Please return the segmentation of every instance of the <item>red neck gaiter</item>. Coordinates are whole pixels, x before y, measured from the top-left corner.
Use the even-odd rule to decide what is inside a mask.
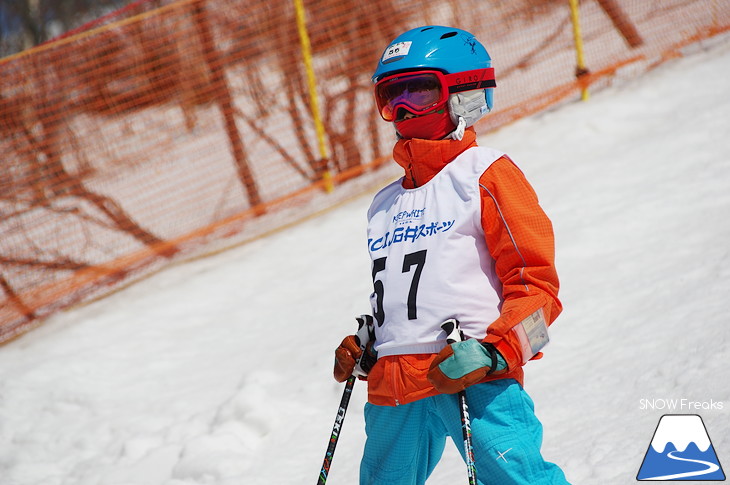
[[[445,109],[440,112],[432,113],[400,121],[395,122],[395,126],[397,131],[403,138],[408,139],[416,138],[430,140],[438,140],[443,138],[450,133],[456,128],[451,119],[448,111]]]

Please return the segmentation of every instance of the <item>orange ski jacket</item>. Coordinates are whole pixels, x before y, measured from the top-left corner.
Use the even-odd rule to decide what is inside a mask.
[[[523,384],[524,378],[520,343],[511,329],[541,308],[549,326],[563,309],[558,297],[559,282],[554,262],[554,238],[552,224],[540,206],[536,194],[521,172],[506,155],[494,162],[480,177],[482,208],[481,220],[488,250],[495,262],[495,271],[502,284],[502,306],[499,318],[493,322],[487,322],[487,335],[484,341],[493,343],[508,363],[508,369],[498,375],[491,374],[485,380],[512,378]],[[438,394],[427,378],[429,366],[437,354],[388,355],[379,359],[368,375],[368,401],[373,404],[395,406]],[[477,146],[474,128],[467,128],[462,141],[443,140],[401,139],[396,144],[393,153],[394,159],[405,171],[403,186],[408,189],[423,185],[466,149]],[[540,358],[542,353],[532,358]]]

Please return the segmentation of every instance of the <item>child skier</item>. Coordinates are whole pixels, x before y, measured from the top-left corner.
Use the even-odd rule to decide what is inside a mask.
[[[406,174],[377,193],[368,212],[368,249],[372,259],[374,336],[363,353],[355,336],[347,336],[336,351],[335,379],[343,383],[356,369],[368,374],[368,402],[365,409],[367,439],[360,467],[360,485],[401,485],[424,484],[442,455],[447,435],[459,443],[462,433],[457,393],[465,389],[471,420],[475,460],[480,484],[567,484],[561,468],[541,457],[542,426],[535,416],[532,402],[523,389],[523,363],[541,357],[540,350],[547,341],[547,328],[560,313],[552,227],[524,175],[504,153],[477,145],[473,124],[492,108],[494,81],[490,55],[471,33],[451,27],[425,26],[401,34],[385,49],[373,76],[376,102],[382,119],[394,123],[398,139],[392,155]],[[450,319],[458,321],[465,340],[448,345],[441,324]]]

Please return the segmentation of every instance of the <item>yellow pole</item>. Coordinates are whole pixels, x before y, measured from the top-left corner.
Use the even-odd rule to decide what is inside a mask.
[[[310,107],[315,127],[321,161],[321,163],[326,164],[329,157],[326,143],[324,126],[320,115],[318,95],[316,89],[317,84],[313,67],[310,41],[306,26],[304,5],[302,0],[294,0],[298,30],[299,34],[309,90]],[[326,168],[322,176],[326,192],[330,192],[334,189],[331,172]]]
[[[571,12],[571,18],[573,26],[573,30],[576,53],[576,59],[577,63],[576,68],[576,76],[580,81],[580,78],[588,74],[589,71],[586,69],[585,64],[583,50],[583,44],[579,16],[579,0],[569,0]],[[581,92],[581,99],[584,101],[588,100],[589,96],[587,86],[583,85]]]

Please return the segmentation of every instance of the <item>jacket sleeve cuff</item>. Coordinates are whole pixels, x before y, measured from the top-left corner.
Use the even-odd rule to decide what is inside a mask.
[[[503,372],[509,372],[521,366],[523,362],[521,348],[518,340],[516,336],[514,336],[513,332],[509,332],[508,334],[502,337],[494,334],[488,334],[483,340],[483,342],[492,344],[497,351],[501,354],[507,364],[507,369]]]

